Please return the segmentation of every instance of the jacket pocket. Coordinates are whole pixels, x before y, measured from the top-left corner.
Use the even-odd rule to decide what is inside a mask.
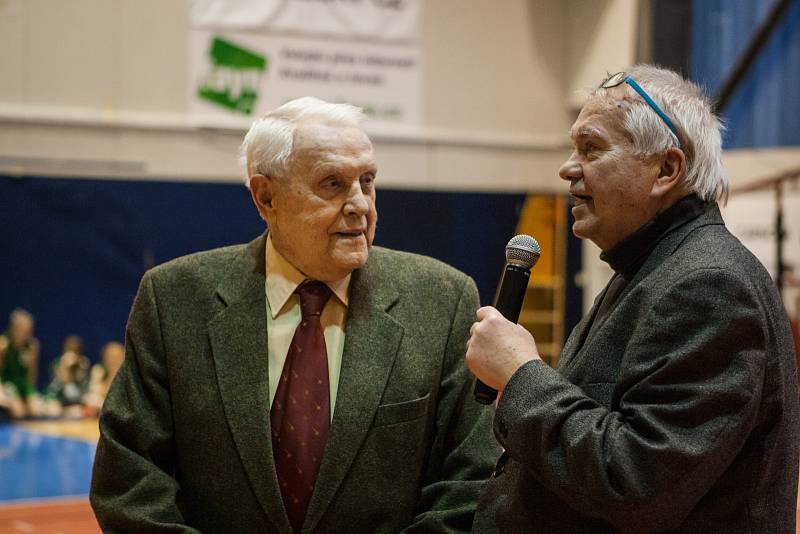
[[[430,392],[423,397],[398,403],[380,405],[377,409],[372,427],[387,426],[417,419],[423,416],[427,411],[428,402],[430,397]]]

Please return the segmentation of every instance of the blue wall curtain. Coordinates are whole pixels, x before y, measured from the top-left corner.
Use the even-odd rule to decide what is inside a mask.
[[[59,355],[63,338],[71,333],[83,337],[89,357],[96,361],[101,345],[110,340],[123,340],[125,323],[140,279],[146,269],[178,256],[211,248],[250,241],[265,230],[244,185],[224,184],[0,177],[0,332],[6,329],[8,315],[15,306],[30,310],[36,318],[36,334],[43,348],[39,387],[44,387],[49,379],[48,364]],[[378,190],[379,221],[375,244],[434,256],[471,275],[477,282],[483,303],[491,301],[504,260],[504,247],[516,228],[525,194],[509,194]]]
[[[723,114],[728,130],[724,139],[725,148],[768,147],[787,145],[800,145],[800,1],[794,0],[749,72],[729,102]],[[715,95],[773,4],[775,0],[694,0],[692,7],[691,75],[693,80],[707,87],[711,95]]]

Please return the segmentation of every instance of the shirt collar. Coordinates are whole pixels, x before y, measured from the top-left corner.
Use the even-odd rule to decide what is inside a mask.
[[[694,193],[679,200],[672,206],[645,224],[608,251],[601,253],[600,258],[609,264],[616,273],[620,274],[627,280],[632,279],[635,274],[661,239],[682,225],[694,219],[707,210],[712,203],[706,202],[701,199]]]
[[[282,312],[284,307],[297,288],[307,277],[280,254],[274,246],[270,236],[268,233],[266,249],[266,293],[273,319]],[[329,286],[333,293],[343,305],[348,306],[348,291],[351,277],[349,273],[346,277],[332,282],[324,282]]]

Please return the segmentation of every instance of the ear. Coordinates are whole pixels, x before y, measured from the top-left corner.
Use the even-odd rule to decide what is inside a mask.
[[[252,199],[260,215],[266,223],[271,216],[273,209],[273,201],[275,185],[274,178],[260,174],[256,174],[250,177],[249,188]]]
[[[677,191],[680,187],[686,171],[686,158],[684,152],[678,148],[672,147],[666,152],[661,161],[659,169],[651,190],[651,196],[658,197],[663,197],[673,191]]]

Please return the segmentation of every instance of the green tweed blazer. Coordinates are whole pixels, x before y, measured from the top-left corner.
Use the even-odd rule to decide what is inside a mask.
[[[126,333],[126,360],[113,383],[100,418],[101,436],[97,450],[90,499],[99,523],[105,532],[290,532],[275,474],[270,431],[265,293],[264,234],[249,244],[208,251],[173,260],[145,273],[134,301]],[[491,433],[493,410],[472,401],[473,381],[463,362],[466,340],[479,300],[474,282],[467,276],[431,258],[374,247],[365,266],[353,273],[339,389],[329,439],[302,532],[469,532],[479,494],[499,452]]]

